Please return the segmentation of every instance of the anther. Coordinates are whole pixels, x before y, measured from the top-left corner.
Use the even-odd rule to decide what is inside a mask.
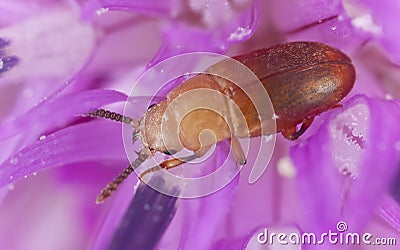
[[[8,46],[10,42],[1,38],[0,39],[0,49],[2,49]]]
[[[17,65],[19,61],[19,58],[15,56],[11,56],[1,57],[1,54],[0,57],[0,74],[10,70],[11,69]]]

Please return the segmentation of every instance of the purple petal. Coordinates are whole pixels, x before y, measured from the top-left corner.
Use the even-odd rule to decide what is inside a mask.
[[[84,16],[89,17],[95,13],[101,14],[105,11],[111,10],[132,12],[147,15],[166,16],[170,16],[177,15],[180,11],[181,3],[176,0],[156,0],[152,1],[140,0],[88,0],[84,8]]]
[[[246,232],[240,237],[231,237],[231,235],[229,235],[229,237],[219,240],[214,244],[212,249],[220,250],[227,249],[256,249],[260,248],[261,244],[257,242],[257,238],[256,238],[259,233],[264,232],[264,227],[257,227],[257,228],[250,231]]]
[[[14,69],[3,76],[0,82],[2,86],[10,83],[17,84],[24,83],[28,78],[30,83],[38,79],[37,85],[46,81],[53,82],[48,87],[53,87],[54,82],[58,82],[57,88],[66,81],[72,78],[87,62],[96,44],[96,36],[94,28],[89,24],[82,21],[72,8],[65,7],[63,8],[55,8],[43,15],[34,16],[17,24],[0,29],[0,37],[10,42],[7,50],[9,54],[20,58],[20,63]],[[80,39],[80,43],[75,42]]]
[[[222,239],[218,241],[214,244],[212,249],[220,250],[227,249],[245,249],[248,245],[254,234],[256,234],[262,231],[264,229],[262,228],[257,228],[257,229],[247,233],[242,237],[231,237]],[[259,245],[257,242],[255,245]],[[248,248],[246,249],[250,249],[252,248]]]
[[[400,3],[397,1],[387,1],[379,2],[371,0],[351,0],[346,2],[351,8],[353,13],[352,24],[366,33],[372,34],[374,39],[380,43],[386,51],[387,56],[396,64],[400,66],[400,48],[398,41],[400,38],[400,27],[394,24],[398,22],[398,14],[400,11]]]
[[[113,238],[108,249],[152,249],[155,247],[175,214],[177,198],[163,194],[155,190],[143,183],[141,183],[136,191],[133,199]],[[150,181],[154,185],[156,181],[160,185],[165,186],[165,181],[159,176],[154,176]],[[178,195],[179,190],[175,188],[172,192]]]
[[[68,85],[68,81],[72,79],[87,63],[96,44],[96,34],[94,28],[88,23],[84,23],[74,9],[70,6],[64,5],[55,7],[49,7],[45,13],[36,13],[20,22],[0,28],[0,39],[7,42],[7,46],[0,49],[0,69],[1,73],[0,84],[1,116],[5,114],[13,116],[17,116],[25,112],[53,93]],[[77,43],[80,38],[82,42]]]
[[[118,92],[110,90],[91,90],[78,93],[69,94],[50,101],[45,100],[31,110],[12,121],[0,124],[0,140],[7,138],[26,131],[31,131],[31,136],[34,138],[49,130],[53,130],[64,126],[73,120],[78,115],[82,115],[102,106],[110,103],[127,100],[127,96]]]
[[[237,186],[238,185],[239,177],[237,177],[223,189],[207,197],[194,200],[185,200],[181,208],[184,212],[187,221],[186,228],[187,231],[183,232],[182,238],[180,240],[180,246],[184,248],[195,249],[209,249],[212,245],[219,227],[222,226],[227,219],[226,215],[229,210],[230,205],[234,197]],[[207,221],[203,219],[207,217]]]
[[[270,7],[270,13],[269,13],[274,20],[278,20],[273,24],[280,30],[285,31],[289,31],[303,26],[314,22],[319,20],[323,20],[330,17],[338,15],[341,9],[341,5],[340,1],[334,0],[323,1],[323,2],[316,0],[307,0],[303,1],[295,0],[289,0],[287,1],[273,1]]]
[[[397,202],[393,199],[391,197],[385,196],[385,197],[382,202],[379,206],[379,213],[382,218],[391,226],[398,232],[400,232],[400,207],[398,202]]]
[[[353,50],[357,48],[371,36],[362,32],[357,32],[343,6],[343,1],[333,0],[326,1],[310,0],[303,1],[293,0],[288,1],[274,1],[269,10],[269,14],[273,18],[274,24],[278,30],[287,36],[287,40],[299,40],[318,41],[333,45],[337,48],[348,50]]]
[[[123,184],[119,186],[118,191],[111,197],[112,203],[111,207],[104,222],[94,245],[94,249],[104,249],[104,246],[107,246],[111,240],[111,238],[118,226],[128,206],[131,201],[133,195],[132,188],[137,180],[136,176],[131,175]],[[174,220],[170,228],[181,227],[181,223],[186,224],[186,219],[180,219],[186,215],[181,214],[186,210],[186,208],[182,208],[179,216],[180,218]],[[170,234],[178,234],[178,237],[181,237],[181,231],[177,229],[177,231],[169,229],[167,235],[168,236],[164,236],[163,241],[167,241],[170,240]],[[227,155],[226,148],[222,145],[219,149],[219,160],[221,161]],[[143,224],[138,224],[132,225],[131,231],[136,229],[132,226],[139,226],[139,231]],[[162,241],[162,245],[171,244],[170,242],[166,243]],[[149,228],[145,230],[150,231],[154,229]],[[145,244],[152,244],[151,241]],[[176,241],[172,244],[179,244]],[[182,201],[185,205],[185,200]],[[212,159],[209,160],[213,163]],[[206,162],[210,165],[210,162]],[[217,200],[214,201],[217,203]],[[200,166],[201,168],[204,166]],[[164,188],[158,187],[164,189]]]
[[[33,246],[38,249],[58,249],[62,250],[73,249],[87,249],[89,241],[95,231],[98,227],[98,221],[101,220],[104,210],[100,209],[94,204],[95,194],[87,189],[88,188],[93,190],[96,186],[95,182],[84,183],[76,178],[73,186],[71,182],[67,185],[57,182],[55,178],[60,168],[49,171],[35,175],[9,186],[12,187],[0,208],[1,219],[0,230],[0,249],[29,249]],[[85,166],[81,166],[81,173],[86,172]],[[14,235],[18,235],[17,239]]]
[[[160,249],[170,248],[187,249],[210,249],[215,241],[215,236],[219,228],[223,226],[227,219],[227,214],[230,208],[233,199],[236,193],[239,178],[238,176],[222,189],[214,193],[204,197],[191,199],[185,199],[180,201],[180,205],[177,213],[169,228],[164,235],[158,247]],[[227,154],[224,145],[220,145],[215,153],[216,157],[215,161],[209,159],[207,163],[218,167],[226,158]]]
[[[399,151],[395,146],[400,142],[400,128],[394,127],[400,114],[399,104],[395,102],[369,98],[359,94],[344,104],[344,111],[338,114],[334,111],[318,132],[305,143],[292,148],[291,155],[298,170],[298,179],[301,195],[304,205],[309,212],[310,223],[306,229],[318,232],[334,229],[337,222],[343,219],[349,226],[349,230],[356,231],[364,227],[375,210],[376,206],[387,190],[399,159]]]
[[[118,191],[114,193],[112,197],[107,202],[112,202],[108,212],[103,222],[100,230],[93,245],[93,249],[100,250],[105,249],[105,247],[109,245],[114,234],[122,220],[123,217],[126,212],[128,207],[132,200],[134,193],[132,188],[138,180],[136,175],[131,175],[118,187]]]
[[[50,10],[51,8],[58,7],[58,1],[48,0],[32,0],[28,1],[20,0],[15,0],[11,2],[7,1],[0,1],[0,13],[3,13],[0,17],[0,22],[1,26],[7,26],[17,22],[19,22],[27,18]]]
[[[121,126],[107,121],[91,122],[77,125],[66,128],[48,136],[32,144],[13,155],[10,158],[0,165],[0,187],[3,187],[26,176],[30,175],[48,168],[60,166],[78,162],[93,161],[98,161],[110,159],[123,159],[125,156],[125,151],[121,141]]]
[[[228,47],[234,43],[240,42],[248,39],[256,30],[259,20],[257,9],[252,5],[238,15],[239,16],[222,24],[216,28],[210,27],[206,29],[198,27],[188,26],[187,24],[179,22],[174,22],[164,31],[164,43],[156,55],[148,65],[151,66],[165,59],[175,55],[192,52],[203,51],[207,52],[222,53],[226,51]],[[224,11],[220,9],[215,11]]]

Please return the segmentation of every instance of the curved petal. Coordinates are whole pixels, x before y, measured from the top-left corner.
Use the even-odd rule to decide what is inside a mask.
[[[130,175],[118,188],[118,190],[108,202],[112,202],[105,218],[95,240],[93,245],[93,249],[100,250],[105,249],[109,245],[111,241],[113,236],[122,220],[122,219],[128,208],[131,202],[134,195],[134,191],[133,187],[137,188],[134,183],[138,181],[136,175]],[[139,183],[135,184],[138,185]]]
[[[40,13],[43,13],[59,5],[59,1],[49,0],[32,0],[28,1],[20,0],[16,0],[11,2],[6,0],[0,0],[0,13],[3,13],[0,17],[0,26],[7,26],[17,22],[19,22],[28,17],[36,15]],[[47,6],[44,8],[42,7]]]
[[[382,202],[379,206],[379,213],[382,218],[387,222],[398,232],[400,232],[400,206],[398,202],[397,202],[393,199],[391,197],[385,196],[385,197]]]
[[[356,28],[352,25],[351,19],[348,15],[343,5],[345,1],[333,0],[326,1],[310,0],[303,1],[293,0],[287,1],[273,1],[268,13],[273,19],[274,24],[279,31],[286,35],[288,40],[293,41],[299,40],[318,41],[326,43],[346,51],[357,49],[360,45],[368,39],[371,35],[363,32],[358,32]]]
[[[229,210],[238,185],[239,178],[237,175],[230,183],[220,190],[205,197],[189,199],[184,199],[180,201],[179,207],[174,219],[158,245],[158,249],[176,249],[210,249],[215,241],[215,236],[221,226],[222,228],[227,218],[227,214]],[[220,166],[225,160],[228,153],[224,144],[220,145],[215,153],[215,160],[209,159],[206,164],[209,165]]]
[[[258,234],[264,230],[264,228],[257,228],[249,232],[247,232],[241,237],[230,237],[219,240],[214,244],[213,245],[213,249],[219,250],[226,249],[252,249],[250,245],[248,244],[253,245],[254,248],[258,247],[261,245],[257,242],[252,243],[251,241],[255,241],[258,239],[254,239],[254,235]]]
[[[175,55],[192,52],[207,52],[222,53],[226,51],[228,47],[234,43],[246,40],[253,35],[257,27],[259,20],[258,11],[255,7],[255,5],[251,5],[241,13],[236,13],[237,17],[220,24],[218,26],[214,27],[203,28],[194,26],[189,26],[186,24],[178,21],[172,22],[164,32],[164,40],[163,44],[155,56],[151,61],[148,66],[151,66],[165,59]],[[219,13],[224,10],[220,7],[213,11],[215,11]]]
[[[32,81],[33,79],[40,80],[37,84],[47,81],[57,82],[61,85],[79,71],[87,62],[96,44],[96,36],[94,28],[90,24],[82,22],[73,8],[57,8],[49,11],[45,14],[41,14],[23,21],[12,26],[5,27],[0,30],[0,37],[10,42],[7,51],[8,54],[16,56],[20,59],[20,63],[11,71],[3,75],[0,82],[0,86],[7,84],[16,84],[27,80]],[[82,41],[77,44],[77,40]]]
[[[121,125],[112,123],[107,121],[100,121],[96,122],[90,122],[72,126],[56,132],[30,145],[13,155],[7,160],[0,165],[0,187],[3,187],[26,176],[30,175],[48,168],[60,166],[72,163],[88,161],[99,161],[107,159],[121,159],[125,157],[125,152],[120,135],[122,134]]]
[[[26,131],[31,131],[34,135],[31,134],[34,138],[46,131],[62,127],[75,118],[80,114],[84,114],[103,105],[115,102],[127,100],[127,96],[118,92],[110,90],[91,90],[82,92],[70,94],[49,101],[45,100],[26,113],[9,122],[0,123],[0,140],[11,137],[19,133]]]
[[[307,230],[319,232],[334,229],[337,222],[343,220],[348,224],[351,231],[357,231],[363,228],[372,216],[378,203],[387,190],[399,160],[399,151],[396,147],[400,140],[400,128],[393,126],[400,115],[400,106],[396,102],[369,98],[362,95],[357,95],[344,104],[344,112],[337,114],[333,114],[322,126],[320,130],[305,143],[292,148],[291,155],[298,170],[298,183],[303,203],[309,213],[310,218]]]
[[[97,14],[101,14],[105,11],[111,10],[124,11],[143,14],[147,15],[164,16],[176,16],[180,11],[181,3],[176,0],[157,0],[153,1],[139,0],[118,0],[120,1],[112,0],[89,0],[86,4],[83,12],[85,17],[89,17],[95,13]]]
[[[108,248],[109,249],[154,249],[173,217],[175,213],[176,209],[177,196],[179,192],[178,187],[173,187],[171,192],[175,194],[175,196],[166,195],[155,190],[146,184],[141,183],[137,189],[134,197],[119,226]],[[160,175],[156,175],[149,181],[154,185],[157,181],[157,185],[161,185],[166,186],[165,182]]]
[[[96,32],[91,24],[83,22],[73,7],[60,4],[55,8],[50,8],[46,11],[30,17],[12,25],[0,28],[0,39],[8,44],[0,49],[0,66],[1,70],[0,87],[1,113],[17,116],[27,111],[53,93],[68,85],[68,81],[72,79],[89,61],[97,41]]]
[[[352,21],[353,25],[360,30],[366,33],[370,33],[375,40],[379,42],[386,51],[387,56],[396,64],[400,66],[400,47],[397,41],[400,39],[400,27],[393,24],[398,22],[398,14],[400,10],[400,3],[397,1],[388,1],[378,2],[371,0],[347,0],[346,2],[351,10],[353,16]]]

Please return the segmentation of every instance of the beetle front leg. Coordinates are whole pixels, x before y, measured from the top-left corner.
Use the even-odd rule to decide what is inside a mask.
[[[313,121],[314,117],[309,117],[311,118],[306,118],[302,123],[301,127],[297,132],[297,128],[295,127],[290,127],[292,128],[282,130],[282,134],[286,139],[291,140],[295,140],[297,139],[309,128]]]
[[[147,174],[158,171],[162,169],[166,169],[166,170],[174,168],[184,163],[190,162],[191,161],[197,158],[204,156],[211,147],[212,146],[205,146],[194,152],[194,154],[192,155],[181,158],[175,158],[166,160],[157,166],[148,169],[139,175],[140,180]]]
[[[246,156],[244,153],[241,145],[237,137],[236,136],[232,136],[231,138],[231,142],[232,150],[235,160],[237,164],[242,165],[246,164],[247,158],[246,160]]]
[[[181,158],[177,158],[169,159],[164,161],[159,165],[155,167],[149,168],[139,175],[139,178],[140,180],[147,174],[158,171],[162,169],[166,169],[166,170],[177,167],[178,166],[182,164],[193,160],[198,157],[196,154],[194,154],[189,156]]]

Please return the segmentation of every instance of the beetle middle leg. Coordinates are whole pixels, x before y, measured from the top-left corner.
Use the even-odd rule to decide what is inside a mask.
[[[314,117],[310,117],[303,120],[301,127],[297,132],[297,127],[290,127],[292,128],[282,130],[282,135],[287,139],[291,140],[295,140],[299,138],[309,127],[312,124]]]

